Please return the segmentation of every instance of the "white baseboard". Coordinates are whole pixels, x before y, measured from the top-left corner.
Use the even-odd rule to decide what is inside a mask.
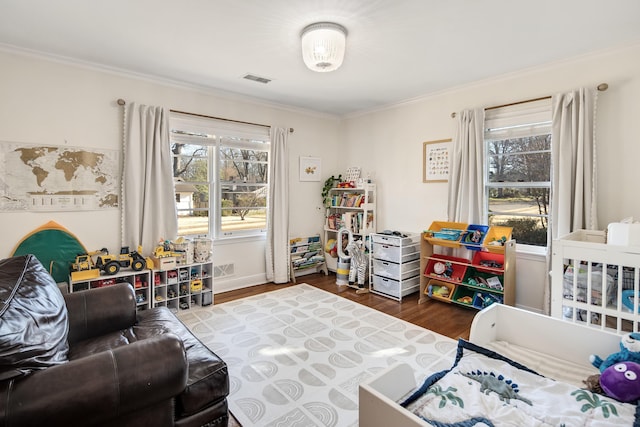
[[[233,277],[227,279],[219,278],[214,281],[214,294],[240,289],[256,285],[267,283],[266,276],[263,274],[258,274],[253,276]]]

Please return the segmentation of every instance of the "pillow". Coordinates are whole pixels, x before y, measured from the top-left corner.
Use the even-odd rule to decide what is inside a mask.
[[[0,260],[0,380],[28,374],[35,370],[43,369],[66,362],[68,353],[68,318],[64,299],[56,283],[34,255],[24,255]]]
[[[530,369],[495,352],[459,339],[456,359],[451,369],[437,373],[426,379],[423,385],[401,404],[423,419],[435,425],[445,424],[476,425],[513,425],[524,426],[575,425],[604,426],[617,425],[640,426],[640,422],[635,422],[636,406],[619,402],[602,395],[542,376]]]

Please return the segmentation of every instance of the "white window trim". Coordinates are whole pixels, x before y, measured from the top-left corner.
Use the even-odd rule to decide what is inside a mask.
[[[514,138],[522,136],[531,136],[551,133],[551,98],[544,98],[536,100],[492,109],[485,111],[484,136],[485,164],[483,177],[484,185],[484,222],[488,225],[489,207],[489,189],[505,187],[504,183],[495,183],[489,182],[489,168],[487,167],[490,157],[487,140],[487,135],[491,134],[490,140]],[[549,212],[547,216],[547,246],[540,246],[516,243],[516,252],[534,255],[547,255],[551,242],[550,225],[552,220],[551,215],[551,196],[549,202]],[[545,182],[519,182],[509,183],[509,187],[528,187],[549,188],[550,194],[552,190],[552,181]],[[528,125],[521,125],[526,121]]]
[[[269,163],[270,159],[270,129],[264,126],[241,123],[212,118],[202,117],[181,113],[171,113],[170,120],[170,129],[179,129],[211,136],[203,137],[171,133],[171,139],[191,144],[202,145],[207,145],[213,148],[208,154],[209,168],[209,182],[203,184],[210,185],[210,193],[208,210],[209,218],[209,237],[213,239],[214,244],[226,241],[251,240],[265,240],[267,228],[232,232],[223,232],[221,225],[221,213],[217,207],[221,206],[222,186],[217,173],[220,162],[220,146],[231,146],[220,142],[225,138],[237,138],[267,141],[258,148],[265,148],[269,153]],[[246,144],[238,143],[237,148],[254,148],[255,144]],[[264,211],[268,214],[268,203]],[[194,235],[189,237],[197,237],[201,235]]]

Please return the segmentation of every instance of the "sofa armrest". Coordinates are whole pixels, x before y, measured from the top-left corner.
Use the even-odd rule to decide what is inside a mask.
[[[0,400],[7,405],[0,405],[0,425],[43,426],[92,425],[96,423],[104,423],[140,409],[171,398],[184,390],[187,380],[187,363],[184,347],[180,339],[171,333],[161,335],[36,372],[26,377],[0,383]]]
[[[132,286],[126,283],[120,283],[110,286],[71,293],[64,295],[69,321],[69,343],[72,344],[88,338],[128,328],[136,322],[136,310],[135,293]]]

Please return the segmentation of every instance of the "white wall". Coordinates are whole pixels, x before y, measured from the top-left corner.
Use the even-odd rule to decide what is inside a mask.
[[[610,222],[629,216],[640,220],[640,199],[634,195],[634,188],[640,180],[640,169],[636,166],[640,153],[640,44],[561,62],[548,66],[499,77],[378,111],[351,117],[344,121],[342,138],[347,142],[342,149],[345,155],[340,167],[359,166],[376,177],[379,205],[378,228],[418,232],[428,228],[434,220],[446,220],[446,183],[422,183],[422,146],[424,141],[444,139],[453,137],[454,121],[450,114],[467,108],[487,107],[554,94],[584,86],[595,86],[603,82],[609,83],[609,90],[599,93],[597,112],[598,181],[599,225],[602,230]],[[542,309],[544,274],[544,260],[529,255],[517,257],[517,305],[537,310]],[[424,78],[430,78],[426,69]]]
[[[14,52],[0,52],[0,67],[2,74],[0,81],[0,142],[13,142],[121,149],[122,113],[116,102],[118,98],[149,105],[163,105],[172,109],[237,120],[294,128],[295,132],[289,135],[291,177],[291,214],[290,227],[292,236],[319,233],[323,222],[323,211],[315,208],[321,205],[322,182],[298,182],[298,156],[317,156],[323,158],[323,174],[337,173],[337,165],[333,160],[338,144],[339,121],[334,118],[308,112],[285,108],[227,94],[207,92],[173,84],[165,83],[63,62],[47,60]],[[30,212],[0,213],[2,236],[0,240],[0,258],[9,256],[20,239],[36,227],[53,220],[70,229],[90,251],[107,246],[112,252],[119,251],[121,229],[119,211],[114,209],[101,211],[34,213]],[[214,249],[215,265],[235,262],[235,276],[216,281],[216,292],[233,288],[265,282],[264,241],[240,241],[232,244],[220,245]],[[144,248],[149,254],[153,248]]]
[[[495,78],[391,107],[346,118],[341,123],[333,118],[221,93],[205,92],[201,90],[7,52],[0,52],[0,141],[119,149],[121,145],[121,111],[114,101],[119,98],[151,105],[164,105],[173,109],[226,118],[296,128],[289,138],[290,156],[290,236],[320,233],[323,222],[320,195],[322,182],[299,182],[298,177],[298,156],[321,156],[323,177],[345,172],[348,166],[361,166],[364,175],[371,174],[378,186],[378,228],[420,232],[436,220],[446,219],[446,183],[422,184],[422,142],[453,137],[453,121],[449,114],[467,108],[492,106],[556,93],[579,87],[607,82],[611,88],[598,96],[598,174],[600,228],[613,221],[628,216],[640,217],[640,200],[632,191],[640,179],[640,168],[636,167],[640,152],[640,44],[628,47]],[[112,210],[95,212],[17,213],[0,213],[1,230],[0,257],[9,256],[16,243],[28,232],[52,219],[69,228],[91,250],[107,246],[112,251],[119,250],[120,238],[119,211]],[[216,282],[218,291],[264,282],[264,242],[239,242],[216,246],[215,265],[235,263],[235,276]],[[541,309],[544,270],[539,260],[528,256],[518,260],[517,305],[534,309]]]

